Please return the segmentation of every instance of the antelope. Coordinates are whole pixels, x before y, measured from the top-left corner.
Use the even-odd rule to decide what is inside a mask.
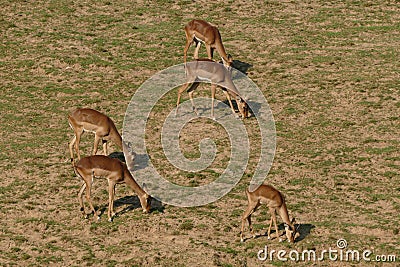
[[[187,74],[186,76],[187,82],[178,89],[177,104],[175,115],[177,116],[181,95],[186,89],[188,92],[192,106],[193,111],[198,115],[198,113],[193,100],[193,93],[198,87],[201,81],[211,81],[211,91],[212,101],[211,116],[214,120],[214,102],[217,85],[222,88],[225,95],[228,100],[233,114],[237,117],[236,113],[231,100],[231,95],[237,99],[237,105],[242,118],[246,118],[249,117],[249,109],[247,103],[240,97],[239,92],[232,80],[230,71],[225,68],[224,65],[209,59],[199,59],[195,61],[187,63],[186,68]],[[192,84],[189,89],[187,89],[191,83]]]
[[[102,155],[93,155],[80,159],[74,166],[75,173],[84,181],[81,187],[78,196],[81,211],[86,219],[87,217],[83,203],[83,194],[86,190],[86,199],[90,207],[92,213],[96,216],[96,212],[91,200],[91,189],[95,178],[104,178],[108,180],[109,205],[108,206],[108,220],[110,223],[115,215],[113,207],[114,205],[115,188],[116,184],[124,183],[136,193],[140,201],[144,213],[148,213],[150,210],[150,202],[151,198],[137,183],[132,176],[126,165],[118,159],[112,158]],[[97,220],[101,217],[98,215]]]
[[[272,186],[263,184],[251,193],[247,188],[246,193],[248,200],[248,206],[243,215],[241,220],[242,220],[241,230],[240,234],[241,242],[244,242],[243,234],[246,218],[249,224],[249,227],[254,239],[255,235],[251,223],[251,216],[261,204],[265,204],[268,206],[271,217],[270,224],[268,230],[268,239],[271,239],[270,231],[271,233],[272,222],[274,222],[275,229],[276,235],[280,243],[282,240],[279,234],[277,225],[276,220],[276,213],[278,213],[284,222],[285,227],[285,231],[288,242],[294,242],[299,235],[296,228],[294,227],[295,221],[295,217],[290,221],[284,197],[281,193]]]
[[[220,33],[217,27],[203,20],[196,20],[196,19],[189,22],[184,28],[186,37],[186,44],[184,50],[184,62],[186,65],[187,51],[192,44],[196,42],[196,46],[194,56],[195,59],[198,59],[198,54],[201,44],[204,43],[206,47],[208,58],[211,59],[213,58],[213,52],[215,48],[219,54],[222,58],[224,65],[231,66],[233,60],[231,56],[226,54],[225,49],[223,45]]]
[[[79,146],[81,135],[85,132],[93,132],[95,135],[95,137],[92,155],[95,155],[97,152],[99,141],[102,140],[103,146],[104,155],[107,155],[107,141],[111,140],[122,149],[122,139],[113,121],[107,116],[95,110],[86,108],[83,108],[74,110],[68,117],[69,124],[74,132],[74,136],[70,142],[69,147],[72,165],[74,161],[73,154],[73,149],[74,145],[79,161],[80,159],[80,155]]]

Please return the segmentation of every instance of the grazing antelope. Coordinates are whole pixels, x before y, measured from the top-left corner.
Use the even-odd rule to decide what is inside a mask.
[[[202,81],[211,81],[211,90],[212,102],[211,115],[214,119],[214,102],[217,85],[222,88],[225,95],[228,100],[233,114],[237,116],[231,100],[231,95],[237,99],[237,105],[242,118],[246,118],[249,117],[249,109],[247,103],[241,98],[237,89],[232,80],[230,71],[228,70],[221,64],[209,59],[200,59],[186,64],[187,77],[187,82],[181,86],[178,90],[177,105],[175,114],[178,115],[178,108],[180,101],[181,95],[186,89],[189,94],[190,99],[194,113],[198,114],[193,99],[193,93]],[[187,89],[191,83],[191,88]]]
[[[226,54],[225,49],[223,45],[220,33],[217,27],[203,20],[196,20],[196,19],[189,22],[184,28],[186,36],[186,44],[184,50],[184,63],[186,63],[187,51],[192,44],[196,42],[196,46],[194,56],[195,59],[198,59],[198,54],[201,44],[204,43],[206,47],[207,51],[208,58],[211,59],[213,58],[213,52],[215,48],[219,54],[222,58],[224,65],[230,66],[232,64],[233,60],[231,56]]]
[[[242,217],[242,222],[240,236],[242,242],[244,241],[243,234],[246,218],[249,224],[249,227],[254,239],[255,235],[251,223],[251,216],[261,204],[265,204],[268,206],[271,217],[270,224],[268,230],[268,239],[271,239],[270,231],[271,231],[272,222],[274,222],[275,229],[277,238],[279,238],[279,242],[283,241],[279,236],[276,220],[276,213],[278,213],[284,222],[286,235],[288,242],[293,242],[298,236],[297,230],[294,226],[295,220],[294,218],[290,221],[284,197],[280,192],[271,186],[263,184],[264,185],[259,186],[255,191],[251,192],[246,188],[246,193],[248,200],[248,206],[244,213]]]
[[[73,154],[73,147],[75,144],[75,150],[78,156],[78,160],[80,159],[79,142],[80,144],[81,135],[85,132],[93,132],[95,135],[94,145],[92,155],[95,155],[97,152],[99,141],[102,140],[103,145],[104,155],[107,155],[107,141],[111,140],[122,149],[122,139],[113,121],[107,116],[95,110],[86,108],[83,108],[74,110],[68,117],[69,124],[74,132],[74,136],[69,144],[69,147],[71,158],[72,165],[74,161]]]
[[[91,192],[92,184],[95,178],[106,178],[108,181],[109,203],[108,210],[108,221],[112,222],[112,219],[115,214],[113,209],[116,184],[126,183],[137,195],[139,199],[144,212],[150,212],[150,203],[151,197],[136,183],[126,165],[117,159],[108,157],[103,155],[94,155],[80,159],[74,166],[75,171],[78,176],[83,179],[84,182],[80,189],[78,196],[81,210],[84,216],[87,218],[83,203],[83,193],[86,188],[86,199],[93,214],[97,215],[91,200]],[[101,219],[98,215],[97,220]]]

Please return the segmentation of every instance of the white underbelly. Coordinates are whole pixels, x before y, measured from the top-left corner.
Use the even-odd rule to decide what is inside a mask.
[[[205,42],[194,35],[194,39],[198,42],[204,43]]]
[[[87,129],[83,128],[84,132],[92,133],[94,134],[97,132],[95,130]]]
[[[197,80],[211,82],[211,79],[207,78],[208,77],[197,76]]]

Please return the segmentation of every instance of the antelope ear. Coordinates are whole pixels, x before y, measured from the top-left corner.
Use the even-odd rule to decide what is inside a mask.
[[[296,221],[294,217],[293,219],[292,217],[291,224],[295,224]]]

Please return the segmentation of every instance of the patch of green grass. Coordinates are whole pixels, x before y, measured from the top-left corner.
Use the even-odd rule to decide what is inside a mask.
[[[371,153],[369,154],[374,154],[378,155],[383,154],[389,154],[395,152],[393,151],[397,151],[397,148],[393,146],[387,146],[389,147],[375,148],[370,148],[372,147],[366,148],[366,152]]]
[[[238,251],[232,248],[227,246],[228,247],[217,247],[216,249],[219,251],[230,254],[235,255],[239,254],[238,253]]]
[[[182,222],[179,228],[182,230],[187,230],[185,231],[192,230],[194,227],[194,225],[192,220],[184,220],[186,221]]]

